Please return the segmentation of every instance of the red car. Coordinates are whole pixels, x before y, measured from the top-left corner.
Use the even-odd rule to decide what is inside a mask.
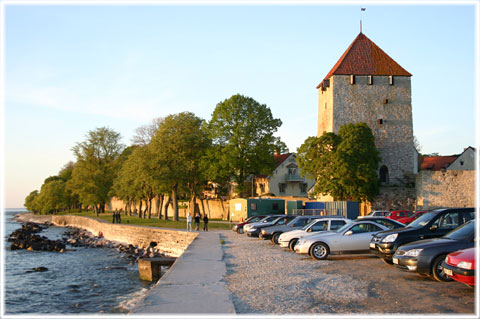
[[[410,211],[406,210],[398,210],[396,211],[392,211],[388,214],[385,215],[385,217],[390,219],[399,220],[400,218],[411,217],[415,214],[414,213]],[[406,222],[401,222],[404,223]]]
[[[413,215],[405,217],[401,217],[396,220],[402,223],[407,224],[408,224],[419,217],[426,212],[428,212],[425,210],[421,210],[423,211],[415,211]]]
[[[476,248],[475,247],[471,248],[458,251],[448,254],[443,263],[442,264],[444,273],[448,276],[457,281],[465,284],[471,287],[475,286],[475,252]]]

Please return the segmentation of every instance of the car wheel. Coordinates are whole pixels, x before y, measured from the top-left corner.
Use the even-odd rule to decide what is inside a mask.
[[[243,228],[244,227],[242,227],[238,229],[237,232],[239,234],[243,234],[244,233]]]
[[[274,244],[278,244],[278,240],[281,234],[282,233],[275,233],[272,237],[272,239],[271,239]]]
[[[289,247],[288,245],[290,251],[294,252],[295,250],[294,251],[295,246],[298,241],[298,240],[299,239],[295,238],[291,240],[290,239],[289,245]]]
[[[432,264],[432,275],[435,280],[444,282],[448,282],[454,280],[445,274],[444,269],[441,265],[442,261],[445,259],[446,255],[441,255],[437,257],[436,257]]]
[[[393,265],[393,263],[391,259],[383,258],[381,258],[384,263],[389,265]]]
[[[329,253],[329,249],[327,245],[323,243],[314,243],[310,249],[310,255],[313,259],[318,260],[323,260],[327,258]]]

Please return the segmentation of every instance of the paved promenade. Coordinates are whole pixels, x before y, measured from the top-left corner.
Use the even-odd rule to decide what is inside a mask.
[[[183,254],[151,290],[148,296],[133,308],[132,313],[137,314],[226,314],[234,315],[235,311],[231,294],[227,287],[225,279],[226,273],[226,267],[220,242],[219,232],[213,231],[209,232],[201,232]]]

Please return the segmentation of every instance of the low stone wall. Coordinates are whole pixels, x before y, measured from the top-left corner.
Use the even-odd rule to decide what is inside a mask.
[[[157,242],[157,248],[164,252],[167,256],[177,257],[181,256],[186,249],[198,234],[197,233],[181,231],[163,229],[152,227],[120,224],[112,224],[105,221],[87,217],[66,215],[38,216],[30,214],[23,214],[18,218],[25,221],[39,222],[38,223],[50,222],[57,226],[69,226],[86,230],[91,232],[92,234],[97,235],[101,232],[105,239],[119,242],[145,248],[153,241]]]
[[[388,187],[384,186],[379,188],[379,193],[371,204],[371,207],[366,206],[362,206],[361,211],[361,215],[364,215],[372,210],[415,210],[416,194],[415,188],[411,187]]]
[[[425,209],[431,209],[439,207],[475,207],[475,171],[467,170],[448,170],[444,172],[440,171],[420,171],[416,178],[417,198],[417,207]]]

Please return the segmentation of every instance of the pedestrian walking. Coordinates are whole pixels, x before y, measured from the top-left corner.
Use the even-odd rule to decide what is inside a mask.
[[[112,223],[116,223],[116,212],[115,210],[112,214]]]
[[[121,223],[121,213],[119,210],[117,213],[117,221],[120,225]]]
[[[207,214],[204,214],[204,219],[203,217],[204,225],[203,230],[206,231],[208,231],[208,218]]]
[[[190,213],[190,211],[187,216],[187,231],[190,232],[192,231],[192,217]]]
[[[196,231],[198,231],[200,226],[200,214],[197,212],[195,216]]]

